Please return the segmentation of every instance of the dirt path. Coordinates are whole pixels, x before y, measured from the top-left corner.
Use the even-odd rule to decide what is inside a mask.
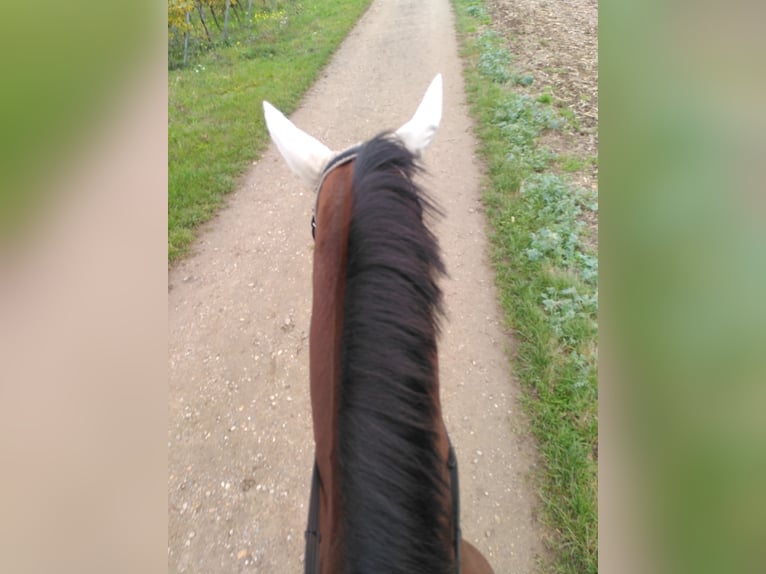
[[[272,146],[247,176],[242,187],[202,233],[191,256],[171,270],[169,301],[169,427],[168,436],[169,572],[299,572],[302,568],[303,541],[313,452],[308,385],[308,340],[312,243],[309,225],[313,196],[292,176]],[[424,159],[430,174],[425,181],[447,213],[437,230],[451,277],[443,283],[449,316],[440,346],[442,397],[448,428],[460,460],[463,534],[486,554],[498,574],[532,572],[542,548],[540,527],[535,518],[535,494],[530,478],[534,457],[522,420],[508,357],[511,341],[503,328],[488,260],[479,190],[480,173],[466,104],[449,0],[377,0],[354,29],[292,120],[335,149],[371,136],[385,128],[396,128],[409,118],[435,73],[444,74],[444,111],[441,129]],[[262,112],[243,109],[243,119]]]

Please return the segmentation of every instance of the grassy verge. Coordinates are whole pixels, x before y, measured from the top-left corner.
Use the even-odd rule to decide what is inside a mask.
[[[261,101],[267,99],[287,114],[293,112],[303,93],[313,82],[334,51],[369,4],[371,0],[315,0],[311,2],[284,2],[269,11],[255,13],[251,29],[215,46],[211,50],[197,55],[187,68],[169,71],[168,180],[168,256],[171,263],[185,253],[194,237],[195,228],[213,215],[225,194],[233,190],[238,177],[265,147],[268,138],[263,121]]]
[[[586,221],[596,219],[598,207],[596,193],[574,187],[568,176],[592,164],[597,159],[560,156],[539,143],[540,137],[550,131],[574,129],[572,113],[555,107],[548,88],[535,85],[533,76],[517,74],[502,38],[494,30],[483,0],[453,0],[462,46],[468,95],[487,170],[483,191],[489,221],[497,281],[508,325],[513,329],[519,345],[514,367],[524,387],[524,400],[544,463],[539,489],[552,535],[548,542],[556,559],[550,566],[555,572],[597,573],[597,292],[598,261]]]

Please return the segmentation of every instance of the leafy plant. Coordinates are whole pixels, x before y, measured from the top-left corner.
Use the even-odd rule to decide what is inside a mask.
[[[478,67],[481,73],[492,81],[498,83],[503,84],[509,81],[512,76],[510,70],[511,56],[507,49],[506,49],[499,44],[499,37],[495,31],[487,30],[479,36],[478,42],[483,48],[479,57]]]

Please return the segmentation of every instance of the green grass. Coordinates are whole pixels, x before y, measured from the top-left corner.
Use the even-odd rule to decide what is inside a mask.
[[[524,388],[524,402],[543,462],[538,488],[551,534],[549,545],[555,557],[545,567],[554,571],[580,574],[597,572],[597,434],[598,428],[597,355],[598,259],[588,246],[586,215],[598,214],[597,193],[576,188],[556,171],[568,174],[589,168],[597,159],[557,155],[537,142],[542,134],[554,130],[573,130],[576,126],[572,112],[556,103],[550,87],[535,85],[532,76],[522,76],[512,68],[513,58],[492,26],[482,0],[454,0],[461,39],[468,96],[486,164],[483,198],[488,214],[496,276],[507,323],[513,330],[518,344],[513,367]]]
[[[592,166],[597,166],[597,159],[593,156],[582,157],[574,155],[561,155],[558,159],[558,163],[563,171],[572,173],[582,171]]]
[[[251,30],[243,29],[232,35],[227,43],[219,42],[205,50],[196,52],[186,68],[169,70],[168,179],[168,258],[171,263],[185,254],[194,238],[197,226],[210,218],[221,204],[223,197],[234,189],[239,178],[249,164],[265,149],[268,138],[262,115],[262,100],[267,99],[285,113],[294,111],[305,90],[312,84],[339,44],[367,7],[371,0],[318,0],[304,3],[290,2],[276,8],[280,18],[269,17],[269,13],[256,13]]]

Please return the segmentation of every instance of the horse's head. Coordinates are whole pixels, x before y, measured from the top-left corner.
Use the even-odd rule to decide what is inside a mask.
[[[264,113],[267,126],[272,139],[292,171],[313,187],[317,184],[326,166],[337,155],[318,140],[298,128],[270,103],[263,101]],[[395,134],[409,151],[419,157],[432,141],[438,128],[442,113],[442,77],[439,73],[431,83],[411,120],[398,129]]]

